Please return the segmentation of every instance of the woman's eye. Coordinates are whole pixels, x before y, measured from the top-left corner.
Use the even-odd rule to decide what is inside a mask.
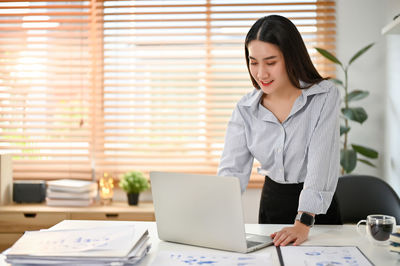
[[[250,62],[250,65],[257,65],[257,62]]]
[[[275,65],[276,62],[270,62],[266,64],[270,66]]]

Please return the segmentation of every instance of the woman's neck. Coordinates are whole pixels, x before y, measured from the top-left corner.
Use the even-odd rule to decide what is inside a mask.
[[[271,94],[265,94],[265,92],[263,96],[264,100],[265,98],[269,100],[270,101],[285,101],[295,99],[302,93],[302,90],[297,88],[293,86],[291,86],[284,89],[282,89],[275,92]]]

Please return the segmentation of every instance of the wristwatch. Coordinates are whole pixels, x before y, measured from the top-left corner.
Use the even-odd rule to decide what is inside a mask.
[[[303,212],[304,213],[298,213],[296,216],[295,221],[297,220],[306,225],[307,226],[312,227],[314,224],[315,220],[314,216],[311,215],[307,213]]]

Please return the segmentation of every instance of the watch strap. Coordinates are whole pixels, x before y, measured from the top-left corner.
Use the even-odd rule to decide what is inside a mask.
[[[295,221],[297,220],[302,223],[306,225],[307,226],[311,227],[313,226],[315,221],[315,217],[307,213],[303,212],[304,213],[298,213],[296,216]]]

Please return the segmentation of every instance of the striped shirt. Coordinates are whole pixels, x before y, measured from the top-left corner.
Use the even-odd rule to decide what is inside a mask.
[[[302,94],[298,97],[293,105],[290,114],[281,124],[273,113],[261,104],[262,90],[254,90],[239,101],[228,124],[225,139],[225,143],[218,170],[218,176],[234,176],[240,179],[242,193],[246,189],[252,169],[254,158],[262,164],[259,173],[263,175],[267,175],[276,182],[289,184],[304,182],[304,187],[300,194],[298,210],[318,214],[324,214],[329,207],[335,191],[340,170],[339,157],[340,134],[339,129],[340,93],[331,81],[324,80],[307,89],[302,89]]]

